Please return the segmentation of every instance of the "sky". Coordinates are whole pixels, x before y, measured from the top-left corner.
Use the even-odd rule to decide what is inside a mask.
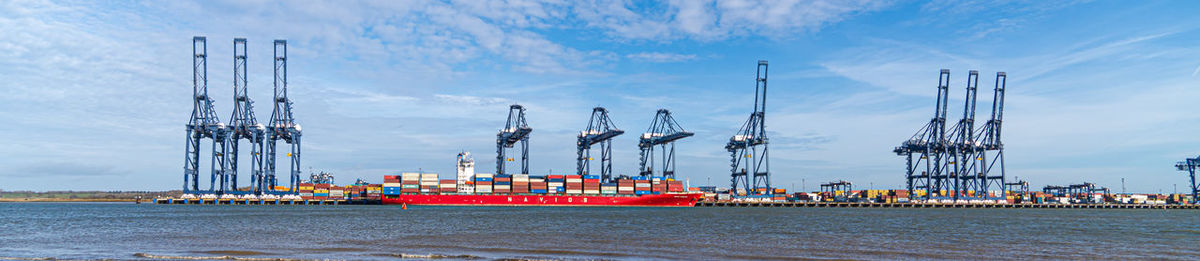
[[[904,186],[904,159],[891,152],[932,118],[939,69],[951,70],[949,123],[960,119],[968,70],[981,72],[977,119],[989,118],[994,74],[1003,70],[1008,75],[1004,134],[1007,177],[1029,181],[1033,187],[1091,182],[1119,191],[1138,192],[1181,192],[1188,186],[1187,174],[1173,168],[1177,161],[1200,154],[1200,114],[1190,113],[1200,92],[1200,4],[1173,1],[665,1],[70,1],[0,0],[0,147],[0,190],[165,190],[182,188],[186,124],[192,111],[191,37],[208,37],[208,88],[222,121],[228,121],[232,108],[232,38],[248,38],[248,87],[260,122],[270,118],[272,89],[271,40],[286,39],[289,45],[289,91],[297,122],[303,126],[302,170],[334,172],[338,183],[382,182],[382,175],[419,170],[453,176],[456,153],[469,150],[476,158],[478,172],[495,172],[495,133],[503,127],[509,104],[524,104],[531,128],[530,169],[535,174],[575,172],[575,136],[585,127],[593,106],[606,106],[616,126],[628,133],[613,140],[615,174],[635,174],[638,167],[637,136],[648,128],[657,108],[669,109],[682,127],[696,135],[677,142],[678,177],[697,185],[729,186],[729,153],[722,147],[753,111],[756,61],[769,60],[766,124],[770,140],[772,183],[779,188],[816,190],[819,183],[846,179],[860,188],[898,188]],[[209,179],[204,159],[200,180]],[[248,182],[248,171],[243,168],[240,182]]]

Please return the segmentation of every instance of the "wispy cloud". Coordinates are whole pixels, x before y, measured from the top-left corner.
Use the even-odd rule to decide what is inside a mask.
[[[662,63],[675,62],[679,62],[695,60],[697,57],[693,54],[680,54],[672,53],[650,52],[643,52],[639,53],[629,54],[625,57],[632,59],[642,61]]]

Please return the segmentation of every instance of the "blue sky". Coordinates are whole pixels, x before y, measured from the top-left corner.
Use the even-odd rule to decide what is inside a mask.
[[[772,173],[776,186],[814,189],[819,182],[846,179],[863,187],[900,187],[903,183],[903,160],[890,151],[931,118],[939,68],[952,70],[950,122],[959,118],[967,70],[981,70],[980,118],[987,118],[994,72],[1007,71],[1009,78],[1005,133],[1008,174],[1031,182],[1035,187],[1089,181],[1118,190],[1123,177],[1130,192],[1171,192],[1173,184],[1186,187],[1186,175],[1173,169],[1174,162],[1200,152],[1200,115],[1190,112],[1200,94],[1200,5],[1185,2],[963,1],[714,1],[623,2],[619,1],[327,1],[214,1],[70,2],[17,0],[0,2],[0,141],[0,190],[163,190],[181,187],[185,125],[191,110],[190,40],[195,34],[209,37],[209,87],[223,121],[232,110],[232,37],[249,39],[249,87],[259,120],[270,117],[271,39],[289,40],[291,86],[298,122],[304,126],[304,169],[333,171],[342,184],[359,177],[378,182],[384,174],[418,169],[452,175],[455,154],[463,149],[475,153],[480,172],[494,171],[495,132],[503,126],[508,104],[525,104],[532,128],[531,172],[574,172],[574,135],[586,126],[591,107],[606,106],[617,126],[629,132],[614,142],[616,173],[634,173],[637,167],[636,134],[645,131],[657,108],[669,108],[681,125],[697,136],[678,142],[678,174],[696,184],[728,185],[728,154],[721,148],[751,112],[756,60],[771,61],[767,124],[772,140]]]

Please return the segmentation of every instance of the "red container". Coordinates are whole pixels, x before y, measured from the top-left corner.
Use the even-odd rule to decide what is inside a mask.
[[[580,179],[583,177],[580,175],[566,175],[565,178],[570,179]]]
[[[511,178],[507,177],[498,177],[493,179],[494,182],[511,182]]]
[[[400,183],[403,185],[418,185],[419,183],[419,181],[413,180],[407,180]]]
[[[439,181],[439,184],[456,184],[457,181],[453,179],[443,179]]]
[[[563,179],[564,177],[564,175],[549,175],[545,177],[548,179]]]

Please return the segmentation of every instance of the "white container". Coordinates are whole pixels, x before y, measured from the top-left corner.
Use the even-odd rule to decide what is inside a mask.
[[[583,190],[583,193],[586,194],[600,194],[600,191],[598,190]]]
[[[651,184],[647,183],[639,183],[634,185],[636,186],[634,187],[651,187]]]
[[[567,189],[566,192],[568,194],[582,194],[582,190],[574,189],[576,190]]]
[[[383,186],[386,187],[400,187],[402,183],[383,183]]]
[[[489,173],[476,173],[475,176],[477,178],[493,178],[494,176],[493,174]]]
[[[493,185],[496,190],[511,190],[511,185]]]

